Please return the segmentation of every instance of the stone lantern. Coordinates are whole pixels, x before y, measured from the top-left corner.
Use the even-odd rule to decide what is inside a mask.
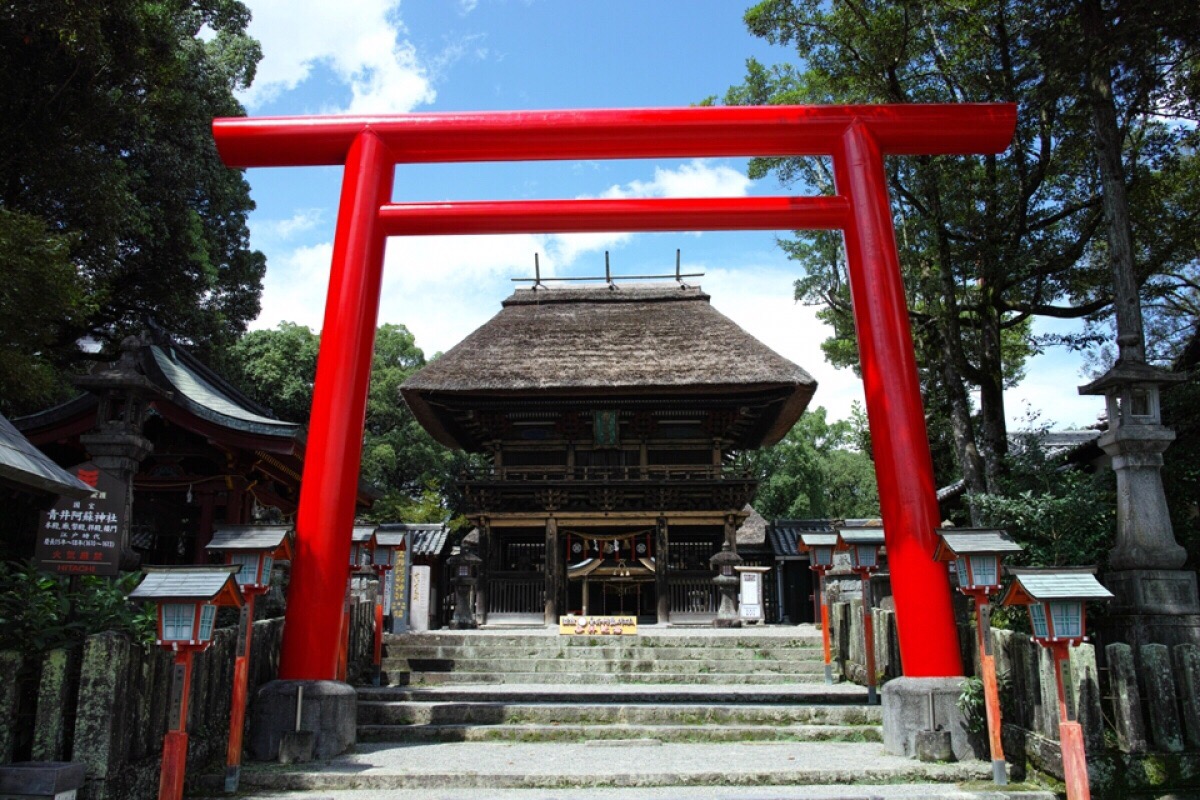
[[[868,692],[868,705],[878,704],[873,617],[873,604],[871,586],[871,577],[879,568],[879,553],[885,543],[884,528],[875,526],[842,527],[837,534],[841,546],[850,552],[852,570],[859,575],[862,585],[862,605],[865,667]]]
[[[158,609],[156,644],[174,653],[173,676],[168,721],[169,729],[164,738],[159,794],[159,800],[178,800],[182,797],[186,766],[188,737],[187,726],[193,654],[207,649],[212,643],[217,608],[221,606],[242,606],[243,600],[234,576],[239,568],[233,566],[172,567],[147,567],[144,579],[129,596],[132,600],[153,601]]]
[[[1175,540],[1161,477],[1162,454],[1175,438],[1174,432],[1161,424],[1160,386],[1184,379],[1181,375],[1164,372],[1137,360],[1121,358],[1104,376],[1079,389],[1080,394],[1105,396],[1109,428],[1097,442],[1110,457],[1117,481],[1117,541],[1109,556],[1103,583],[1115,594],[1114,608],[1105,623],[1108,638],[1129,643],[1137,653],[1141,644],[1156,642],[1170,645],[1187,642],[1200,645],[1200,598],[1195,571],[1182,570],[1188,554]]]
[[[720,599],[717,617],[714,621],[714,627],[731,628],[741,627],[735,595],[740,579],[735,568],[743,563],[743,559],[732,551],[728,539],[723,545],[721,550],[710,558],[710,564],[715,573],[713,582],[718,588]]]
[[[447,559],[447,564],[451,571],[451,578],[455,591],[455,602],[454,615],[450,625],[451,629],[473,629],[479,627],[475,616],[472,592],[478,580],[479,567],[483,564],[482,559],[464,545],[458,552]]]

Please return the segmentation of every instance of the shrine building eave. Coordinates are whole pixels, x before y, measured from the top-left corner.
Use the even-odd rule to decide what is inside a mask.
[[[805,370],[767,347],[710,305],[709,296],[696,287],[673,283],[665,284],[519,289],[503,303],[502,311],[453,348],[408,379],[400,390],[417,419],[439,441],[454,448],[477,449],[478,443],[465,440],[445,410],[448,405],[477,402],[596,398],[598,404],[652,397],[671,400],[704,398],[715,407],[748,395],[770,398],[753,440],[741,444],[750,447],[769,445],[781,439],[800,417],[816,389],[816,382]]]

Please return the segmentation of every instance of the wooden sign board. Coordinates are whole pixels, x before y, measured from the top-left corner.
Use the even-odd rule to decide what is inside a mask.
[[[598,616],[566,615],[559,618],[559,635],[588,636],[620,636],[637,635],[637,617],[632,615],[620,615]]]
[[[89,498],[80,500],[60,498],[50,510],[42,513],[35,548],[35,555],[40,569],[47,572],[70,575],[116,576],[119,572],[121,531],[126,523],[127,487],[120,479],[102,470],[93,463],[87,461],[68,470],[97,490]]]

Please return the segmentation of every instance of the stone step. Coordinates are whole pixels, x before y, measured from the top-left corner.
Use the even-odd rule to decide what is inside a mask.
[[[719,797],[723,800],[834,800],[1056,800],[1052,791],[1012,787],[1000,793],[990,788],[968,789],[954,784],[898,783],[856,786],[822,784],[777,786],[765,791],[752,786],[736,787],[721,787]],[[556,791],[552,796],[557,800],[646,800],[650,796],[664,800],[712,800],[714,793],[712,786],[653,788],[581,788]],[[486,800],[547,800],[546,790],[513,788],[486,791]],[[238,794],[239,800],[335,800],[332,796],[289,792],[284,794],[255,792],[251,794]],[[436,800],[480,800],[481,794],[478,790],[466,787],[437,790]],[[430,789],[393,789],[387,791],[387,800],[431,800]],[[380,792],[373,790],[343,790],[338,790],[337,800],[380,800]],[[222,777],[213,776],[212,787],[204,787],[210,800],[227,800],[228,795],[221,794]]]
[[[807,724],[854,725],[878,725],[882,720],[879,706],[744,704],[710,705],[684,704],[635,704],[451,702],[416,703],[412,702],[359,701],[357,719],[358,725],[510,724],[579,725],[736,725],[758,724],[783,725]]]
[[[813,742],[817,741],[876,742],[882,741],[881,729],[875,725],[808,725],[802,724],[780,725],[647,725],[496,724],[474,725],[467,724],[397,725],[360,725],[357,729],[358,742],[422,743],[441,742],[487,742],[560,743],[605,741],[680,742],[767,742],[776,741]]]
[[[361,743],[354,751],[330,761],[281,769],[278,765],[244,765],[240,785],[247,793],[257,790],[293,791],[392,790],[417,789],[432,793],[448,789],[475,788],[482,791],[512,789],[568,790],[595,787],[693,787],[723,787],[831,785],[854,786],[858,797],[863,786],[908,783],[947,783],[990,780],[991,764],[980,761],[939,764],[927,764],[887,753],[881,744],[870,742],[774,742],[664,743],[658,740],[600,740],[587,743],[505,743],[455,742],[403,748],[387,743]]]
[[[547,684],[604,685],[626,683],[649,684],[775,684],[787,685],[823,683],[823,673],[819,674],[815,671],[809,674],[787,673],[669,673],[612,673],[592,671],[584,672],[516,672],[414,671],[406,673],[384,669],[387,679],[394,684],[405,682],[410,685],[481,684]]]
[[[407,645],[433,647],[460,646],[542,648],[553,647],[572,649],[607,648],[649,648],[658,649],[719,647],[753,650],[759,648],[782,649],[822,649],[822,640],[819,634],[799,636],[759,635],[742,633],[720,634],[711,628],[700,633],[681,635],[642,635],[626,637],[574,636],[561,636],[545,631],[534,634],[500,634],[488,632],[461,632],[445,631],[411,634],[384,634],[384,646]]]
[[[824,672],[823,660],[818,659],[787,661],[745,661],[680,659],[664,661],[642,660],[631,661],[605,660],[580,661],[575,659],[533,658],[506,660],[489,658],[429,659],[422,658],[402,659],[387,656],[382,663],[382,669],[388,672],[426,672],[499,673],[514,672],[537,673],[602,673],[622,675],[663,675],[717,673],[810,675]]]
[[[746,705],[793,707],[810,706],[851,706],[876,714],[879,707],[867,707],[867,690],[854,684],[782,684],[766,687],[744,685],[616,684],[595,690],[586,684],[567,685],[557,684],[522,685],[513,683],[484,687],[462,686],[401,687],[397,686],[357,687],[359,703],[407,703],[417,705],[435,703],[469,703],[589,705],[598,706],[660,705],[703,705],[707,707]]]
[[[475,643],[455,645],[433,645],[409,643],[390,643],[383,648],[386,656],[396,658],[456,659],[481,657],[503,659],[546,658],[561,658],[575,660],[676,660],[699,659],[736,660],[750,662],[822,659],[821,647],[781,648],[759,646],[742,648],[717,646],[703,647],[615,647],[611,646],[579,647],[568,647],[556,645],[536,646],[483,645]]]

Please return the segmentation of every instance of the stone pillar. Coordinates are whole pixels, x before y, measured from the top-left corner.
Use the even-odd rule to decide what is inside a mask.
[[[66,649],[57,649],[47,653],[43,659],[41,677],[39,683],[32,752],[32,761],[65,761],[65,716],[63,712],[69,701],[69,675],[72,657],[72,652]]]
[[[475,596],[476,610],[476,617],[480,625],[487,624],[488,606],[489,575],[494,556],[492,551],[493,537],[489,519],[483,516],[478,523],[479,540],[478,551],[479,556],[482,560],[480,564]]]
[[[109,632],[88,637],[84,644],[74,737],[73,760],[84,764],[89,781],[104,782],[121,771],[125,764],[125,741],[122,723],[125,717],[122,711],[124,705],[130,646],[126,636]]]
[[[1116,595],[1102,629],[1106,640],[1129,643],[1138,658],[1143,644],[1158,643],[1170,646],[1185,643],[1200,645],[1200,599],[1195,571],[1181,570],[1187,552],[1175,540],[1161,479],[1162,453],[1175,438],[1173,432],[1159,424],[1123,425],[1105,433],[1098,443],[1111,458],[1117,481],[1117,542],[1109,558],[1109,568],[1102,581]]]
[[[1109,684],[1114,715],[1114,725],[1120,750],[1127,753],[1144,753],[1148,749],[1140,695],[1138,691],[1137,678],[1130,646],[1120,643],[1114,643],[1105,647],[1109,671]]]
[[[16,681],[11,679],[0,682],[0,764],[6,764],[12,761],[15,742],[16,720],[18,698]],[[15,651],[0,651],[0,673],[6,676],[16,676],[22,664],[22,655]]]
[[[545,563],[544,567],[545,589],[545,610],[544,621],[547,626],[557,625],[558,617],[559,567],[558,527],[556,518],[552,516],[546,519],[545,530]]]
[[[130,548],[130,529],[132,520],[133,480],[142,460],[153,451],[153,443],[136,433],[118,433],[99,431],[80,436],[80,443],[87,451],[92,461],[103,471],[118,478],[125,488],[124,509],[118,543],[121,553],[119,565],[122,570],[136,569],[140,564],[140,557]]]
[[[659,517],[656,522],[655,555],[655,582],[657,605],[657,624],[666,624],[670,623],[671,607],[668,569],[669,553],[669,531],[667,519],[663,517]]]

